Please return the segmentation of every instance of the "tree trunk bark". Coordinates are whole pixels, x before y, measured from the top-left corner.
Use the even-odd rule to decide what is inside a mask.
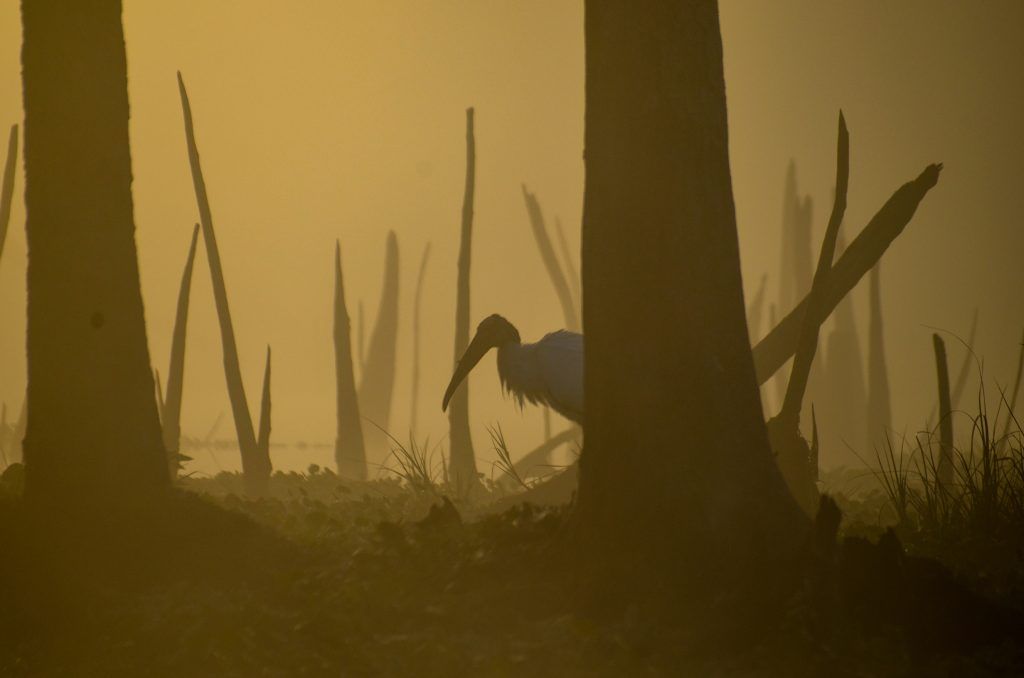
[[[742,565],[744,554],[767,557],[791,549],[807,525],[775,466],[766,435],[746,326],[728,153],[725,89],[717,1],[587,0],[585,14],[586,60],[585,192],[582,255],[586,391],[585,450],[582,456],[577,520],[584,542],[630,565],[657,566],[678,584],[689,570],[714,578]],[[658,586],[653,579],[637,585]]]
[[[34,0],[22,2],[27,231],[28,249],[28,417],[25,447],[27,496],[67,503],[70,495],[99,497],[149,491],[167,484],[168,477],[148,350],[134,236],[126,60],[120,0],[99,0],[87,4],[57,0]]]

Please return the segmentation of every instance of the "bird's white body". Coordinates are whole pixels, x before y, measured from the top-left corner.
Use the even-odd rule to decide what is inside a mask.
[[[582,334],[561,330],[546,335],[535,343],[508,343],[498,347],[497,360],[499,377],[504,388],[515,397],[521,406],[526,400],[532,404],[547,405],[570,420],[579,423],[583,422],[584,404],[583,371],[584,367],[584,339]]]

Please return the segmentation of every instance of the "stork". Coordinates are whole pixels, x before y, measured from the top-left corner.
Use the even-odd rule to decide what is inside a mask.
[[[547,334],[535,343],[522,343],[518,330],[502,316],[496,314],[488,317],[479,324],[475,335],[458,364],[444,396],[442,410],[446,409],[453,394],[472,369],[491,348],[496,348],[499,380],[506,391],[512,394],[521,408],[525,402],[548,406],[571,421],[582,424],[584,411],[583,377],[584,340],[582,334],[561,330]]]

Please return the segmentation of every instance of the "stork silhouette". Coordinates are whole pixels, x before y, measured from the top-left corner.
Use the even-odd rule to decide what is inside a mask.
[[[546,405],[571,421],[582,424],[584,412],[583,379],[584,340],[582,334],[561,330],[547,334],[535,343],[522,343],[518,330],[502,316],[496,314],[488,317],[479,324],[475,335],[457,366],[444,396],[442,407],[445,411],[454,392],[475,366],[491,348],[496,348],[498,374],[502,386],[515,397],[521,408],[527,400],[532,404]]]

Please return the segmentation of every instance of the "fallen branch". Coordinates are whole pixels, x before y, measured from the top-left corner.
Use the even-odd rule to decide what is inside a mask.
[[[825,282],[820,305],[811,319],[821,324],[845,296],[878,261],[892,242],[906,227],[924,196],[936,185],[942,168],[941,163],[928,166],[917,178],[901,186],[882,207],[834,265]],[[795,353],[807,302],[807,297],[794,309],[752,349],[758,384],[764,384]]]

